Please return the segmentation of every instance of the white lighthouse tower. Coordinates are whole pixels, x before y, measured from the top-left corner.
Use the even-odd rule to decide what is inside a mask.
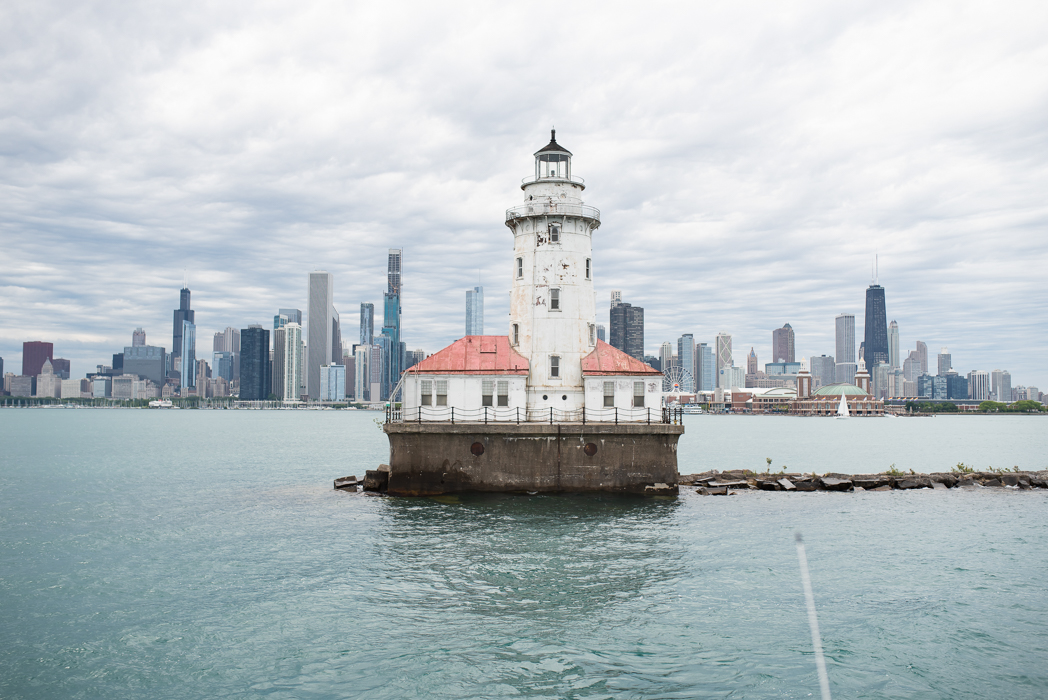
[[[585,406],[581,360],[597,346],[592,254],[592,236],[600,224],[600,211],[583,203],[581,196],[585,186],[582,179],[572,175],[571,152],[557,143],[554,130],[549,144],[535,153],[535,172],[522,183],[526,203],[506,211],[506,225],[514,235],[513,282],[511,297],[509,337],[511,346],[529,360],[527,404],[529,409],[577,410]]]

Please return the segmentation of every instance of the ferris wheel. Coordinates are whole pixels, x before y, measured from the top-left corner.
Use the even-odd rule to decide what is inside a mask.
[[[663,372],[663,393],[680,394],[690,390],[694,386],[691,373],[687,370],[679,366],[672,366]]]

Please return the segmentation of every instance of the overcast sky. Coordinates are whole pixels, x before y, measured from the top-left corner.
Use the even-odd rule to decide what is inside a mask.
[[[1045,345],[1048,327],[1048,2],[649,3],[199,3],[7,2],[0,6],[0,345],[6,371],[20,372],[22,341],[47,339],[80,377],[130,343],[133,328],[145,327],[150,343],[171,347],[172,313],[187,269],[198,323],[198,356],[210,357],[212,334],[228,326],[270,325],[277,307],[305,308],[307,271],[330,270],[346,339],[356,338],[359,303],[374,302],[380,319],[387,248],[404,247],[404,340],[432,353],[463,334],[465,290],[483,280],[487,333],[506,333],[513,247],[503,211],[521,202],[520,179],[533,172],[532,153],[547,142],[552,124],[586,184],[585,200],[603,213],[593,246],[599,322],[607,323],[609,290],[645,308],[647,352],[687,331],[710,344],[718,330],[732,333],[739,366],[751,347],[769,362],[772,330],[788,321],[796,331],[797,357],[833,352],[834,315],[854,312],[861,339],[865,292],[876,253],[890,320],[898,320],[904,354],[922,339],[932,355],[948,345],[958,371],[1010,369],[1013,383],[1048,387]]]

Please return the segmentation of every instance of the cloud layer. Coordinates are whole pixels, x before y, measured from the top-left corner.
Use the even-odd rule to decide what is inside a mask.
[[[171,314],[186,270],[198,312],[198,352],[209,352],[212,332],[269,320],[278,307],[305,307],[307,271],[333,271],[344,337],[354,338],[359,303],[381,304],[387,247],[404,247],[404,336],[409,346],[435,351],[463,333],[464,290],[483,280],[488,332],[505,332],[512,254],[503,210],[520,202],[519,182],[554,124],[587,184],[586,201],[603,211],[593,257],[603,323],[610,289],[646,309],[646,344],[651,352],[687,331],[710,343],[718,330],[732,333],[739,358],[752,346],[769,361],[771,330],[788,321],[796,330],[798,355],[833,353],[833,316],[855,312],[860,328],[873,255],[878,253],[889,318],[899,321],[904,349],[923,339],[933,352],[948,345],[958,370],[1009,368],[1015,384],[1048,385],[1043,358],[1048,319],[1048,120],[1048,8],[1043,3],[817,2],[691,6],[539,3],[500,8],[481,4],[258,3],[249,13],[237,7],[182,3],[68,5],[42,2],[0,9],[0,238],[0,351],[7,371],[19,371],[22,340],[51,339],[79,377],[128,343],[134,327],[145,326],[151,342],[170,346]]]

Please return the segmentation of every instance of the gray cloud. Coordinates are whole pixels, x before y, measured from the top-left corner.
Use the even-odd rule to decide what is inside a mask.
[[[922,339],[934,350],[949,345],[959,370],[1010,368],[1014,383],[1048,384],[1041,357],[1048,317],[1043,271],[1048,263],[1048,132],[1043,117],[1048,99],[1048,11],[1039,3],[815,3],[636,8],[626,4],[441,5],[259,4],[250,12],[202,4],[152,3],[148,5],[36,3],[0,10],[0,238],[0,356],[17,372],[22,340],[49,339],[80,375],[129,342],[132,328],[145,326],[152,342],[170,345],[170,319],[185,268],[189,271],[203,352],[213,331],[265,321],[281,306],[304,306],[307,271],[332,270],[346,337],[353,337],[359,302],[381,303],[386,248],[405,247],[405,339],[433,352],[462,333],[465,288],[484,280],[489,333],[505,330],[511,244],[502,213],[520,200],[519,182],[554,123],[588,185],[587,201],[603,211],[594,257],[600,307],[612,288],[646,309],[648,348],[688,331],[709,342],[720,329],[734,333],[737,355],[753,346],[768,360],[771,329],[791,322],[801,355],[832,353],[833,315],[845,310],[861,316],[872,256],[879,252],[890,317],[899,321],[904,348]]]

